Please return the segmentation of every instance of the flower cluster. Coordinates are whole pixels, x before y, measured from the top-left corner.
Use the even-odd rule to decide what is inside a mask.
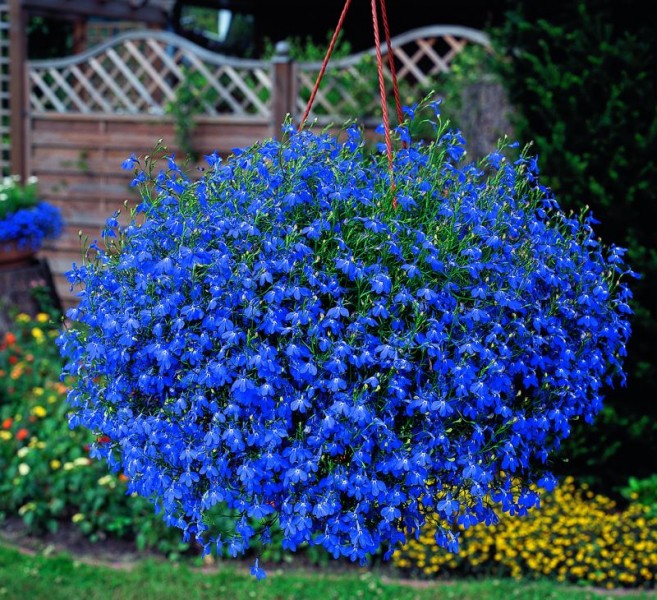
[[[465,162],[463,139],[436,118],[433,143],[411,143],[406,127],[396,132],[404,143],[394,154],[394,187],[384,153],[367,151],[358,127],[348,127],[341,137],[287,129],[281,141],[267,139],[222,161],[214,154],[200,180],[191,180],[169,156],[166,169],[156,172],[151,163],[135,173],[142,201],[125,227],[111,217],[94,261],[75,268],[69,275],[81,301],[68,315],[80,324],[63,333],[59,344],[75,382],[69,396],[72,426],[83,425],[112,440],[94,451],[130,476],[129,490],[151,498],[166,521],[202,541],[207,552],[216,546],[236,555],[245,551],[256,534],[266,542],[276,518],[286,547],[293,550],[303,543],[322,545],[333,555],[362,561],[381,546],[391,550],[423,525],[427,509],[437,515],[436,543],[454,551],[459,543],[452,526],[496,523],[499,511],[522,515],[539,502],[532,484],[550,488],[555,482],[547,470],[550,453],[568,433],[571,419],[592,420],[601,406],[603,385],[622,375],[621,363],[629,331],[623,250],[603,247],[593,234],[590,217],[565,215],[538,180],[536,159],[503,146],[477,165]],[[235,514],[233,532],[225,533],[217,507]]]
[[[0,185],[0,247],[10,244],[14,244],[20,249],[27,248],[36,250],[41,247],[45,239],[55,239],[60,235],[63,225],[60,211],[57,207],[37,199],[36,178],[30,178],[24,187],[18,183],[18,177],[4,177]]]
[[[427,576],[462,574],[495,574],[506,573],[515,577],[535,578],[552,577],[559,581],[582,582],[611,589],[619,587],[655,587],[657,571],[657,518],[651,517],[647,507],[634,503],[621,511],[613,501],[588,489],[586,485],[576,487],[572,478],[568,478],[552,493],[543,497],[540,509],[532,509],[526,519],[503,518],[493,528],[480,525],[462,531],[462,547],[459,554],[447,553],[435,546],[430,516],[418,540],[413,540],[393,554],[393,563],[402,570]]]

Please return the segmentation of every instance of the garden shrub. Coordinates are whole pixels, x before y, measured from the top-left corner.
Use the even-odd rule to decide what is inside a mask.
[[[446,552],[434,544],[432,524],[425,526],[418,539],[411,541],[393,555],[393,563],[403,571],[426,577],[462,575],[511,575],[517,578],[555,578],[559,581],[588,584],[610,588],[625,587],[654,587],[657,571],[657,518],[649,514],[646,507],[636,503],[620,511],[613,500],[590,490],[586,484],[576,487],[573,478],[567,478],[553,493],[542,496],[541,508],[533,508],[524,519],[515,519],[505,516],[494,526],[479,525],[469,528],[461,527],[461,548],[458,554]]]
[[[0,517],[20,517],[31,533],[41,534],[59,529],[64,522],[73,522],[80,531],[92,540],[100,540],[110,536],[135,540],[139,548],[155,548],[168,554],[180,552],[186,548],[153,514],[149,503],[142,499],[126,496],[126,477],[122,474],[108,474],[104,464],[89,458],[89,448],[93,441],[104,443],[85,430],[69,430],[67,416],[66,385],[59,381],[63,363],[54,341],[59,333],[58,321],[44,312],[33,317],[19,313],[14,328],[0,339]]]
[[[657,471],[657,404],[646,400],[657,397],[657,364],[653,345],[657,334],[657,253],[656,213],[655,191],[657,187],[657,113],[654,100],[657,94],[657,21],[645,18],[644,5],[634,0],[621,3],[608,0],[507,3],[511,9],[497,37],[497,44],[507,57],[502,75],[515,111],[515,136],[534,141],[534,149],[540,157],[545,181],[553,188],[564,209],[577,211],[588,204],[601,223],[598,230],[603,239],[627,247],[631,264],[643,277],[633,287],[635,312],[632,341],[628,350],[628,388],[609,393],[605,414],[595,427],[576,428],[573,442],[566,445],[561,471],[587,478],[609,491],[623,485],[629,476],[646,477]]]
[[[142,200],[124,227],[114,215],[104,233],[105,250],[94,244],[96,258],[69,273],[72,284],[80,289],[80,305],[68,314],[77,323],[59,338],[73,384],[69,397],[72,426],[82,425],[110,440],[93,451],[129,477],[128,489],[152,500],[166,522],[203,541],[205,552],[217,547],[239,555],[259,536],[267,544],[271,523],[277,522],[288,550],[307,543],[323,546],[330,554],[363,561],[381,546],[392,548],[424,523],[426,510],[433,510],[443,524],[434,531],[437,543],[455,551],[458,541],[451,524],[495,523],[499,511],[522,515],[539,500],[532,485],[553,486],[548,464],[551,451],[569,434],[572,419],[591,421],[601,406],[601,384],[622,376],[621,362],[629,329],[623,250],[601,246],[586,215],[566,215],[539,180],[536,159],[503,146],[477,165],[466,162],[462,138],[432,113],[436,137],[428,144],[412,143],[406,127],[396,132],[408,144],[394,151],[394,191],[385,153],[366,153],[360,129],[350,125],[340,138],[287,127],[281,140],[267,140],[237,152],[225,162],[213,154],[200,180],[191,180],[169,156],[163,169],[131,157]],[[214,519],[213,508],[220,505],[235,513],[233,530],[226,532]]]

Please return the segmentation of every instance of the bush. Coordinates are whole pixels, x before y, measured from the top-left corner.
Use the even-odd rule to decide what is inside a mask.
[[[68,426],[66,396],[67,386],[59,381],[62,363],[54,341],[60,331],[50,315],[39,313],[35,319],[25,314],[18,315],[14,330],[5,334],[0,345],[0,478],[0,517],[20,516],[30,532],[39,534],[57,530],[64,521],[73,522],[82,533],[96,541],[110,536],[135,539],[140,548],[152,547],[168,553],[185,549],[153,514],[150,505],[141,499],[126,496],[126,477],[122,474],[107,474],[103,464],[88,457],[91,442],[104,443],[84,430],[71,431]]]
[[[602,222],[598,231],[605,239],[627,247],[632,267],[643,276],[634,287],[634,335],[628,351],[628,388],[610,393],[605,418],[594,428],[576,429],[574,443],[568,444],[565,454],[570,460],[560,471],[587,477],[609,491],[623,484],[631,474],[643,478],[657,471],[657,403],[645,401],[657,397],[657,364],[653,345],[657,334],[657,254],[655,191],[657,187],[657,113],[654,100],[657,95],[657,29],[655,19],[645,19],[641,3],[633,1],[620,3],[609,0],[513,3],[497,41],[509,57],[502,74],[516,115],[516,135],[525,140],[533,139],[548,184],[553,188],[565,209],[579,210],[587,204]]]
[[[573,478],[567,478],[553,493],[542,498],[541,507],[532,509],[527,517],[520,519],[504,517],[494,526],[479,525],[469,528],[461,527],[462,545],[459,554],[445,552],[433,543],[433,526],[426,526],[417,540],[411,541],[393,556],[394,564],[404,571],[426,577],[462,575],[511,575],[517,578],[551,578],[576,583],[584,582],[604,587],[654,587],[657,570],[657,518],[648,514],[648,509],[640,504],[631,504],[626,510],[619,510],[614,501],[601,495],[596,495],[585,485],[576,488]]]
[[[497,516],[487,499],[495,496],[504,511],[522,514],[538,500],[531,484],[552,485],[545,467],[551,450],[569,433],[571,419],[591,420],[601,406],[600,385],[619,375],[628,330],[622,249],[601,247],[585,215],[565,215],[537,178],[536,160],[503,147],[478,165],[464,163],[462,139],[438,120],[433,142],[410,145],[394,152],[394,192],[385,153],[366,154],[358,127],[349,127],[341,138],[288,128],[282,141],[268,140],[238,152],[224,163],[214,154],[201,180],[193,181],[169,158],[159,174],[151,163],[135,172],[142,200],[126,227],[110,218],[104,237],[108,249],[70,274],[71,283],[82,286],[80,306],[69,314],[78,323],[59,340],[74,383],[68,398],[74,410],[71,421],[110,439],[94,451],[129,476],[129,490],[152,499],[166,521],[203,540],[208,553],[216,545],[241,554],[259,533],[268,539],[268,524],[278,519],[285,547],[293,550],[303,543],[321,545],[333,555],[363,560],[381,545],[391,547],[424,522],[424,509],[432,508],[446,525],[436,530],[437,543],[454,549],[457,544],[449,523],[495,522]],[[224,503],[236,518],[229,534],[214,520],[212,509]],[[257,531],[247,519],[263,519],[263,531]]]

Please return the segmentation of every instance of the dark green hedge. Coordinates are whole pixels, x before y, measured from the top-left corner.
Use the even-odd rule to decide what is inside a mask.
[[[597,230],[604,240],[629,248],[629,264],[643,276],[633,287],[635,298],[634,336],[629,349],[627,388],[608,393],[606,410],[593,430],[587,427],[579,428],[564,453],[571,461],[560,467],[562,471],[587,476],[610,488],[622,484],[629,475],[644,476],[657,471],[657,280],[657,46],[657,21],[647,15],[638,0],[622,2],[607,0],[510,3],[505,24],[495,35],[497,46],[505,57],[501,69],[509,97],[516,110],[516,132],[519,140],[533,140],[545,175],[564,208],[577,209],[588,204],[601,222]]]

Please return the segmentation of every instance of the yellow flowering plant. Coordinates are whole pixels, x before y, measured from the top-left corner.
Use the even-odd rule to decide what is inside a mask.
[[[412,540],[393,556],[394,564],[403,571],[426,577],[452,576],[456,574],[506,574],[518,578],[553,578],[563,582],[582,583],[610,589],[622,587],[654,588],[657,577],[657,518],[650,515],[649,508],[639,503],[631,503],[623,510],[610,498],[595,493],[585,485],[577,486],[572,478],[566,478],[554,492],[543,496],[541,507],[532,509],[527,517],[516,519],[505,516],[494,526],[478,525],[467,529],[461,528],[461,548],[458,554],[447,553],[435,546],[431,524],[426,526],[417,540]]]

